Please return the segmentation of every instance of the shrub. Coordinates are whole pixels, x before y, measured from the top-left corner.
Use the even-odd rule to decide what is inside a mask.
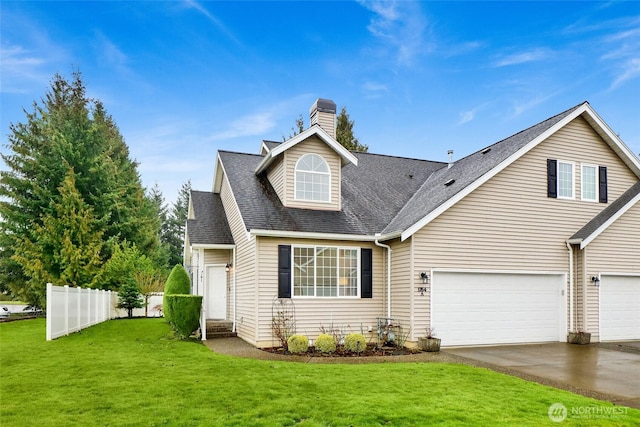
[[[328,334],[321,334],[316,338],[315,345],[316,349],[323,353],[331,353],[335,352],[336,348],[336,342],[333,336]]]
[[[200,315],[202,303],[202,296],[192,295],[165,295],[165,305],[164,307],[165,313],[170,310],[172,314],[170,322],[172,326],[181,338],[188,338],[192,333],[198,329],[200,322]]]
[[[308,338],[303,335],[293,335],[287,339],[288,347],[289,352],[294,354],[307,352],[308,348]]]
[[[347,335],[344,341],[344,348],[348,351],[360,353],[366,349],[366,338],[361,334],[353,333],[348,335]]]
[[[164,315],[168,322],[172,322],[172,313],[170,305],[167,302],[167,296],[179,294],[185,295],[190,293],[190,278],[183,266],[178,264],[172,270],[165,284],[164,291],[163,305],[164,307]]]

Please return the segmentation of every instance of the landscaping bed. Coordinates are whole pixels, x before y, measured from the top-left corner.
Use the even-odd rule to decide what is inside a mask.
[[[400,349],[391,346],[385,347],[378,347],[373,344],[368,344],[364,350],[358,353],[346,350],[341,346],[337,346],[335,352],[328,353],[319,351],[314,347],[309,347],[306,352],[298,353],[294,354],[280,347],[265,348],[261,350],[271,353],[276,354],[297,356],[318,357],[326,358],[343,357],[363,357],[386,356],[400,356],[420,353],[421,351],[417,349],[412,349],[406,348]]]

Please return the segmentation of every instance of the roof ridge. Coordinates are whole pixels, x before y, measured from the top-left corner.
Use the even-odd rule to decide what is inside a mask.
[[[259,157],[264,157],[264,155],[252,153],[241,152],[237,151],[225,150],[220,149],[219,148],[218,153],[222,153],[235,154],[252,156]]]
[[[403,156],[399,156],[387,154],[372,153],[368,152],[352,151],[350,149],[350,152],[359,155],[363,154],[364,155],[369,155],[374,156],[391,158],[409,160],[424,161],[422,162],[440,163],[445,164],[448,162],[444,162],[435,160],[424,159],[412,157]]]

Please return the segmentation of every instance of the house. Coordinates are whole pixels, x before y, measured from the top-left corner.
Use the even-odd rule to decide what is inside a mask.
[[[192,191],[185,237],[185,264],[191,271],[193,292],[204,296],[203,318],[229,320],[241,338],[258,347],[270,347],[277,343],[270,330],[277,304],[286,302],[295,309],[296,330],[314,340],[322,327],[339,326],[348,330],[375,334],[379,319],[390,319],[410,330],[409,343],[415,343],[427,327],[433,327],[445,346],[566,341],[568,331],[591,331],[593,341],[640,339],[640,161],[586,102],[576,106],[454,162],[439,162],[348,151],[335,141],[335,102],[319,98],[311,108],[311,127],[282,143],[265,141],[257,154],[218,151],[211,192]]]

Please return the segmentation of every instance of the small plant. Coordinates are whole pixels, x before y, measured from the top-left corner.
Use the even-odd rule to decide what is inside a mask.
[[[436,337],[435,334],[435,329],[431,327],[427,327],[426,329],[425,327],[426,337],[427,339],[431,339]]]
[[[316,349],[323,353],[332,353],[336,351],[336,343],[335,339],[332,335],[326,334],[321,334],[316,338],[315,345]]]
[[[319,328],[321,333],[324,334],[332,335],[336,343],[336,344],[340,344],[344,343],[344,339],[347,333],[347,329],[351,329],[349,325],[335,325],[332,323],[330,327],[326,327],[323,325]]]
[[[140,290],[137,285],[130,283],[123,285],[118,293],[118,300],[117,308],[122,308],[127,310],[128,318],[132,318],[134,308],[143,308],[143,299],[140,294]]]
[[[345,350],[353,352],[358,353],[358,354],[362,352],[366,349],[366,338],[361,334],[353,333],[346,336],[344,342],[344,346]]]
[[[303,335],[292,335],[287,339],[288,348],[289,352],[293,354],[297,354],[304,353],[308,350],[308,338]]]
[[[295,311],[295,307],[290,299],[280,299],[276,297],[272,303],[272,326],[271,324],[272,335],[279,340],[281,347],[286,350],[288,346],[288,339],[296,333]]]
[[[411,333],[411,327],[407,328],[405,328],[400,324],[398,322],[398,326],[397,333],[395,338],[395,342],[397,349],[403,349]]]

